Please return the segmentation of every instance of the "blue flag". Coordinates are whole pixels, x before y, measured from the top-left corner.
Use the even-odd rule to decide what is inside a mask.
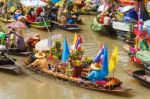
[[[51,0],[52,3],[55,4],[61,1],[59,0]]]
[[[149,37],[150,35],[150,26],[147,26],[147,30]]]
[[[66,62],[69,58],[70,54],[68,44],[66,38],[64,40],[64,45],[62,55],[61,61],[64,62]]]
[[[108,74],[108,49],[106,45],[104,49],[104,54],[102,62],[102,68],[101,73],[106,77]]]

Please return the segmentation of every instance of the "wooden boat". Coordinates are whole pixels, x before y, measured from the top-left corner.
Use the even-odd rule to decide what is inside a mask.
[[[10,60],[6,58],[7,59],[1,59],[0,62],[0,69],[3,70],[12,71],[16,73],[17,74],[21,74],[22,73],[21,69],[17,66],[16,67],[15,63]]]
[[[47,22],[46,22],[48,25],[46,26],[43,22],[32,22],[27,20],[28,25],[34,28],[41,29],[41,30],[45,30],[47,27],[48,26],[48,29],[50,27],[49,23]]]
[[[31,24],[30,25],[31,27],[39,29],[44,30],[47,28],[47,26],[42,26]],[[50,25],[48,25],[48,27],[49,29]]]
[[[145,63],[143,63],[146,73],[150,74],[150,65]]]
[[[15,21],[17,20],[12,19],[8,19],[0,18],[0,21],[7,23],[10,23]]]
[[[146,70],[138,70],[134,71],[130,70],[127,70],[126,73],[128,74],[139,82],[143,85],[150,88],[150,75],[147,75],[145,71]]]
[[[27,56],[31,54],[33,52],[25,51],[27,50],[23,51],[19,50],[20,49],[12,48],[8,48],[8,54],[15,55],[23,56]]]
[[[52,78],[65,82],[75,86],[84,88],[97,91],[111,92],[118,93],[125,93],[131,90],[131,89],[126,88],[122,87],[121,86],[122,82],[119,80],[115,78],[107,78],[108,82],[109,81],[115,80],[116,82],[116,84],[109,86],[106,85],[106,86],[101,85],[93,83],[87,80],[83,79],[75,78],[67,76],[66,75],[59,72],[56,72],[55,70],[55,72],[51,70],[47,70],[43,69],[42,71],[39,67],[30,67],[29,69],[34,72],[41,75],[45,76],[49,78]],[[87,66],[83,66],[86,67],[87,69]],[[51,63],[50,65],[52,65]]]
[[[44,23],[45,22],[34,22],[27,20],[26,20],[29,25],[35,25],[42,26]],[[47,21],[46,23],[49,24]]]
[[[69,31],[79,31],[80,29],[78,25],[74,24],[61,24],[55,21],[51,21],[54,27],[56,27]]]

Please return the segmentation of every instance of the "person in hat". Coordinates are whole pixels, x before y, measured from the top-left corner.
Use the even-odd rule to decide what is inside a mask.
[[[35,54],[36,60],[32,63],[30,63],[32,64],[27,67],[33,66],[31,67],[38,67],[43,70],[44,69],[48,70],[48,60],[46,58],[46,54],[41,51],[39,51],[39,52]]]
[[[16,32],[15,45],[16,48],[22,51],[26,49],[26,46],[25,41],[23,37],[22,31],[18,31],[20,32]]]
[[[101,72],[101,65],[98,63],[95,63],[91,64],[92,71],[88,74],[87,79],[93,82],[99,81],[100,80],[104,80],[105,78],[105,77]]]
[[[35,47],[35,46],[40,40],[40,35],[39,34],[35,34],[32,38],[31,36],[27,41],[27,45],[28,44],[30,49],[36,48]]]

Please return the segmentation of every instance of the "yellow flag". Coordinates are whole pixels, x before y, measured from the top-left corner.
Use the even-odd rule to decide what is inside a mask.
[[[110,60],[109,65],[109,72],[115,71],[114,70],[116,66],[118,55],[118,47],[115,47]]]
[[[77,37],[77,33],[75,33],[73,44],[74,45],[76,45]]]

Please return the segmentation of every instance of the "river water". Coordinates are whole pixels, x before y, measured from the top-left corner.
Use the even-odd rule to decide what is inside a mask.
[[[93,16],[82,16],[84,24],[85,25],[81,25],[81,27],[82,31],[80,33],[83,39],[83,43],[82,45],[85,49],[85,56],[89,56],[89,55],[93,57],[97,54],[98,50],[99,44],[104,42],[108,44],[109,52],[109,57],[115,46],[119,46],[119,59],[117,64],[117,68],[115,74],[116,77],[123,81],[123,86],[126,87],[133,89],[132,91],[131,91],[127,94],[117,94],[102,92],[93,91],[73,86],[69,85],[69,84],[54,80],[55,79],[49,79],[45,77],[35,74],[33,74],[34,76],[40,80],[40,81],[33,79],[31,75],[25,76],[27,75],[17,75],[10,73],[3,72],[1,69],[0,74],[0,99],[150,99],[149,89],[143,86],[133,79],[127,75],[124,71],[128,69],[134,70],[139,69],[143,66],[138,66],[134,64],[129,62],[129,59],[127,54],[123,49],[119,40],[109,38],[105,36],[99,35],[95,33],[93,33],[90,29],[90,25],[91,21],[93,18]],[[67,39],[69,43],[70,46],[73,41],[74,33],[69,32],[58,29],[56,29],[51,33],[54,34],[61,34],[64,36],[60,39],[63,43],[63,37],[67,37]],[[49,33],[42,31],[32,28],[31,28],[24,31],[24,36],[27,37],[31,35],[32,34],[38,33],[40,34],[42,38],[47,38]],[[110,76],[112,75],[111,73]]]

